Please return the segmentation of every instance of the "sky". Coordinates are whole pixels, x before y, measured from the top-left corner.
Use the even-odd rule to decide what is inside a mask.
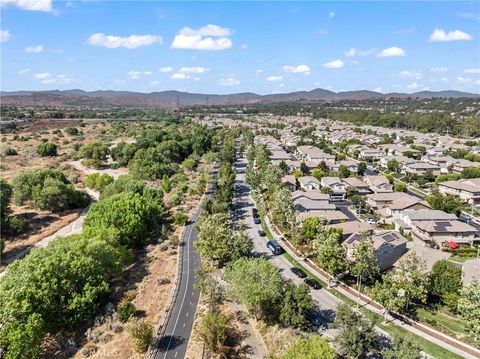
[[[402,1],[300,2],[216,2],[104,1],[0,0],[1,58],[1,91],[70,89],[97,90],[124,90],[146,92],[173,90],[206,93],[228,93],[251,92],[262,94],[287,92],[322,88],[334,91],[371,90],[382,92],[413,92],[425,90],[456,90],[480,93],[480,2]]]

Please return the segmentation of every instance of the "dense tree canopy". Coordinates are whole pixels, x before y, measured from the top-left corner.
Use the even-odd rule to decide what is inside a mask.
[[[287,348],[281,359],[334,359],[334,349],[332,348],[327,340],[319,335],[312,335],[311,337],[304,339],[298,339]]]

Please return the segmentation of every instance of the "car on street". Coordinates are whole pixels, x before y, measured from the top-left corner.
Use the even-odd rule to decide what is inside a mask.
[[[258,230],[258,234],[262,237],[265,237],[266,235],[265,231],[261,230]]]
[[[321,284],[316,280],[311,278],[306,278],[303,282],[312,288],[316,290],[318,290],[322,288]]]
[[[291,270],[291,272],[295,274],[297,277],[302,278],[302,279],[307,277],[307,274],[301,269],[296,267],[292,267]]]
[[[261,221],[258,217],[254,217],[253,220],[254,223],[256,224],[260,224],[261,222]]]

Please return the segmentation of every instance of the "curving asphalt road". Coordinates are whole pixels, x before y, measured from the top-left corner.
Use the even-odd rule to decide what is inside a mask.
[[[201,205],[196,211],[185,228],[181,259],[182,270],[180,274],[180,287],[163,335],[158,342],[154,358],[157,359],[177,359],[184,358],[186,353],[187,348],[192,329],[199,297],[199,292],[194,288],[195,270],[201,263],[200,257],[194,246],[194,242],[198,237],[195,225],[201,214],[202,210]],[[206,195],[210,196],[212,189],[218,167],[216,164],[211,171],[212,177],[207,188]]]

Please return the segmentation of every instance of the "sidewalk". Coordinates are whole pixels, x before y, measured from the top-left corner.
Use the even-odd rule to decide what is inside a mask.
[[[421,323],[409,320],[410,324],[394,318],[389,313],[386,317],[389,323],[394,323],[394,324],[439,346],[465,358],[474,359],[480,357],[480,350],[476,348],[440,332]],[[300,256],[289,241],[285,240],[281,233],[271,222],[268,216],[265,216],[265,223],[276,240],[282,243],[285,250],[290,255],[298,262],[316,275],[322,280],[327,283],[331,276],[309,260]],[[360,302],[358,298],[358,291],[341,283],[333,289],[355,302],[359,301],[361,306],[384,317],[384,308],[379,304],[375,302],[370,298],[362,294],[360,296]]]

